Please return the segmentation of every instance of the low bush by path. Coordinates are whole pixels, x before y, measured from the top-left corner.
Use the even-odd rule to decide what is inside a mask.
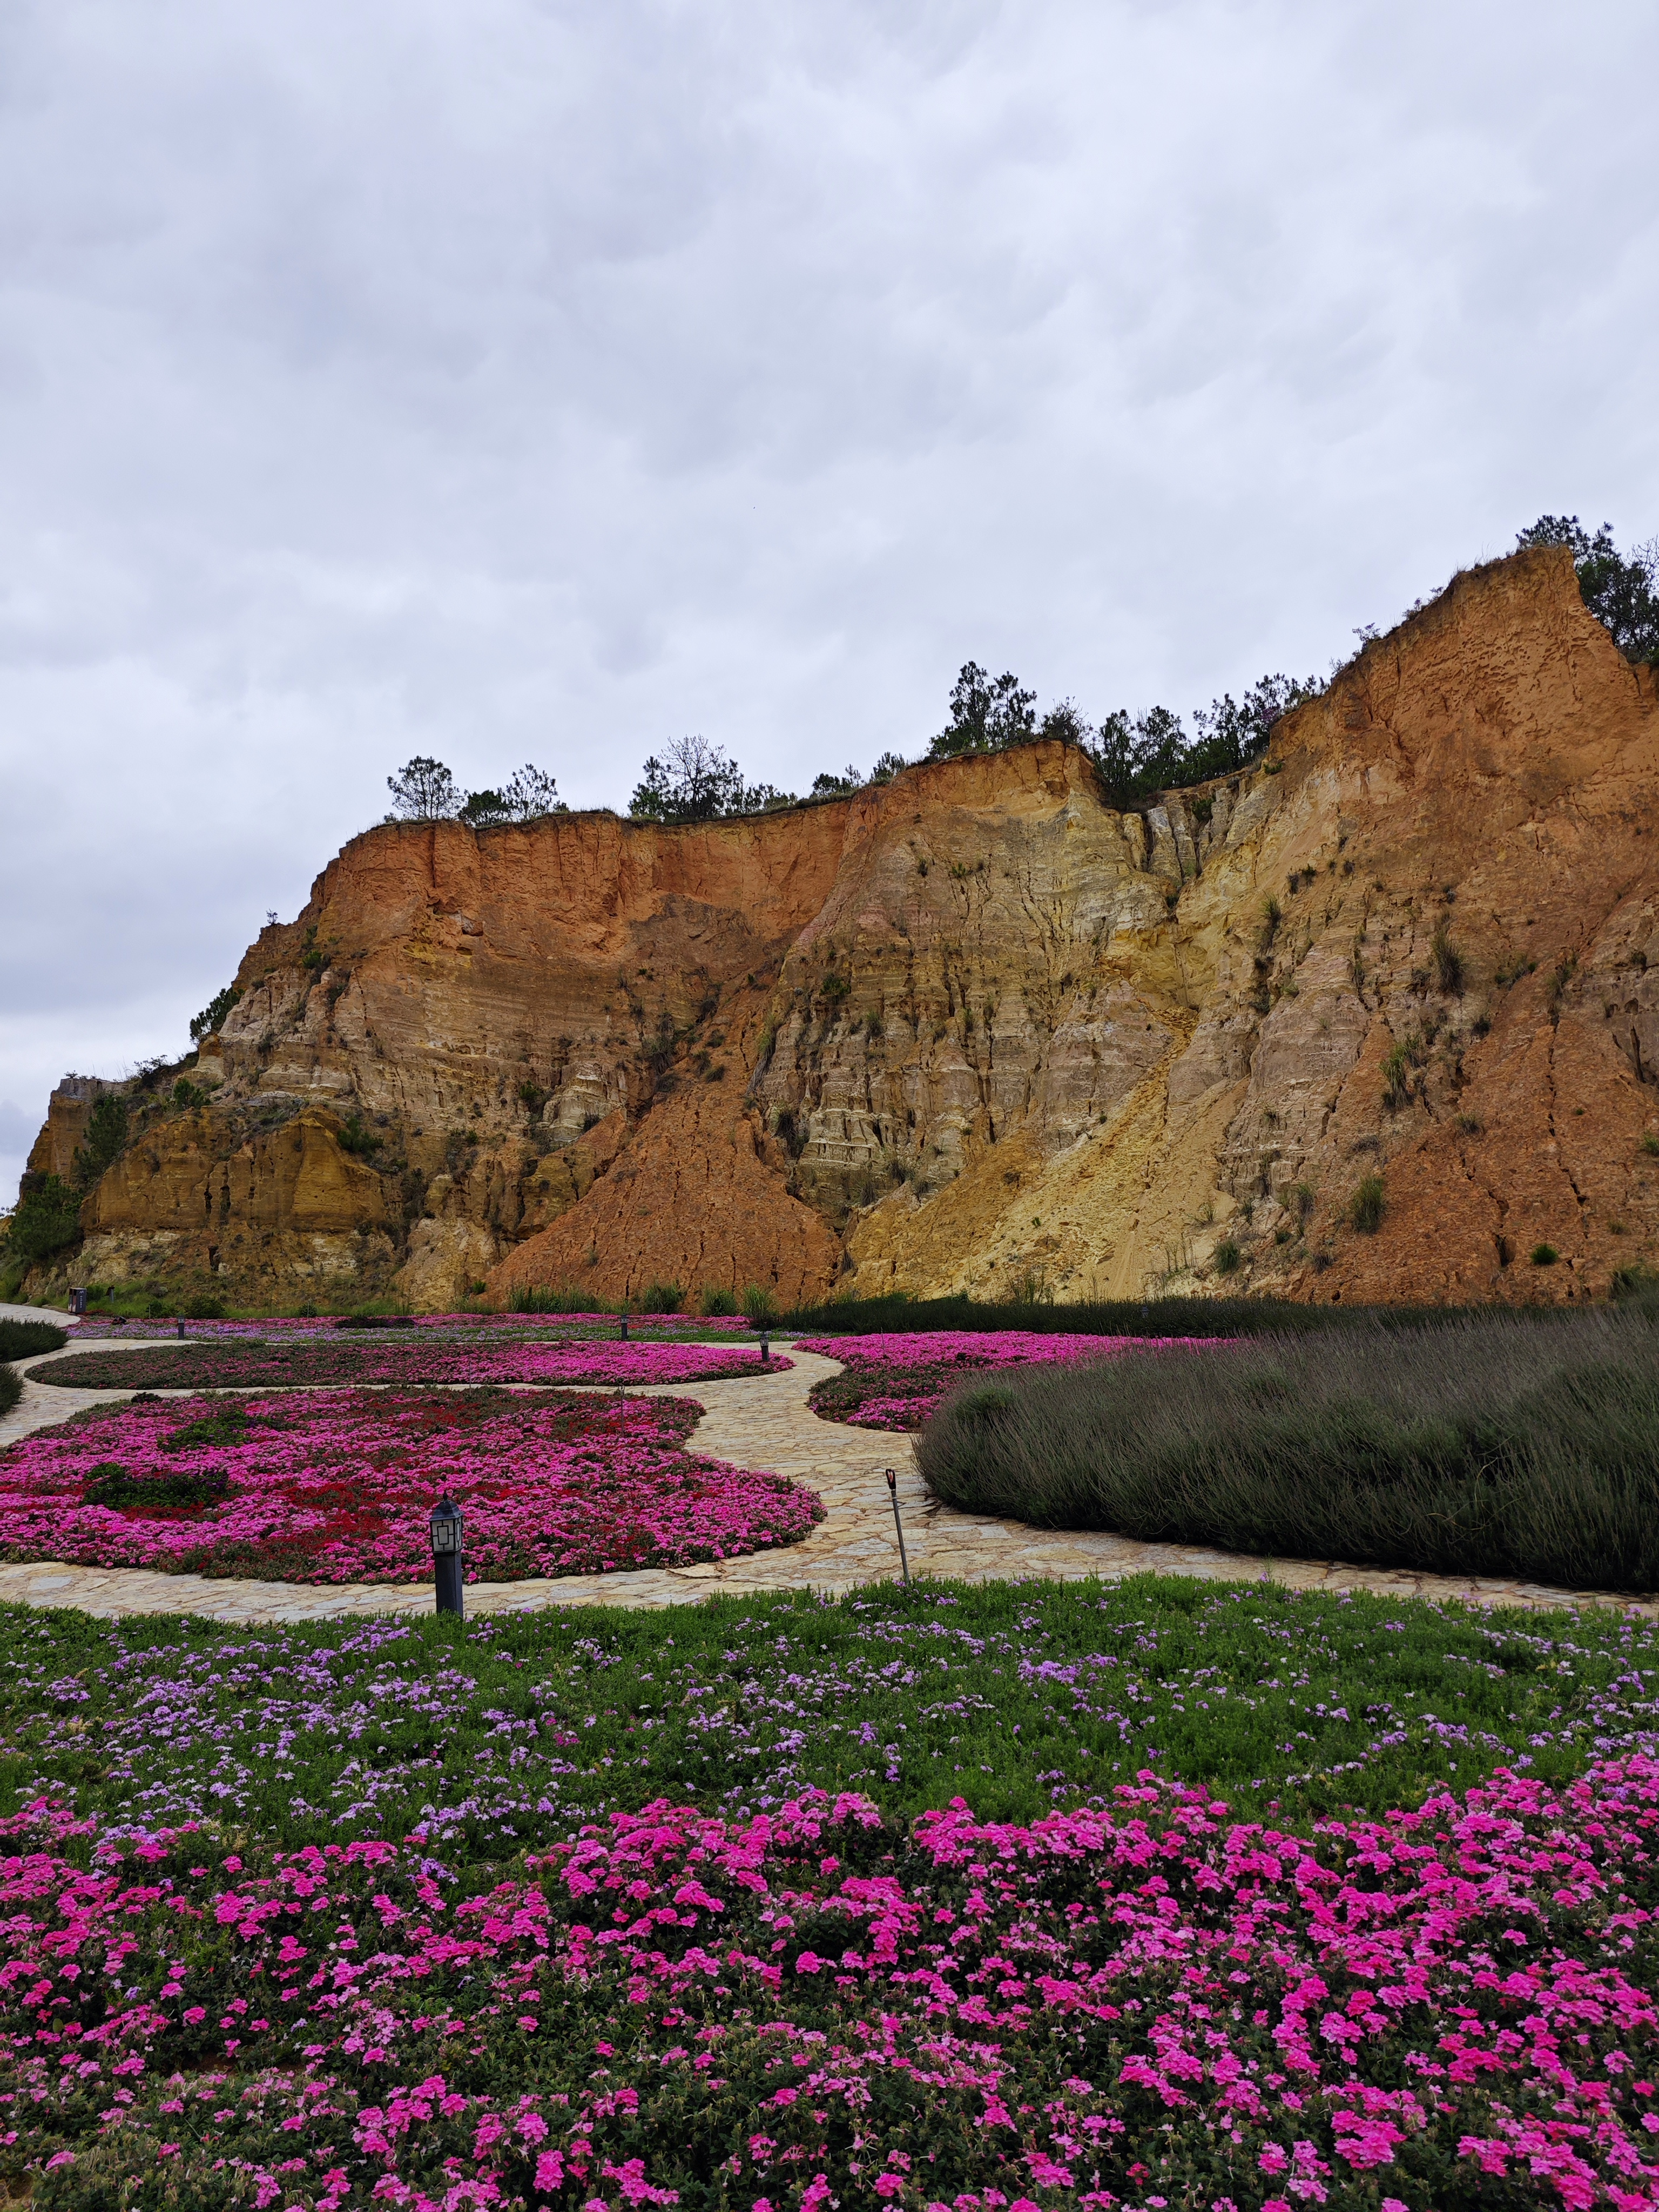
[[[0,1362],[9,1362],[28,1358],[64,1346],[68,1342],[68,1332],[49,1322],[0,1316]]]
[[[369,1313],[204,1318],[171,1313],[120,1317],[93,1313],[75,1326],[77,1340],[117,1341],[170,1334],[183,1317],[188,1340],[295,1340],[332,1337],[337,1332],[436,1335],[477,1342],[519,1338],[527,1340],[586,1340],[617,1338],[622,1316],[613,1311],[562,1312],[554,1315],[477,1311],[445,1314]],[[743,1336],[750,1327],[744,1317],[636,1314],[629,1316],[630,1336],[638,1340],[682,1340],[686,1338]]]
[[[58,1426],[35,1431],[0,1453],[0,1557],[309,1583],[430,1581],[429,1513],[444,1495],[464,1509],[467,1577],[494,1581],[689,1564],[798,1540],[823,1516],[817,1497],[777,1475],[727,1467],[681,1449],[702,1409],[695,1401],[469,1391],[295,1391],[283,1395],[137,1400],[88,1409]]]
[[[1242,1553],[1320,1559],[1645,1593],[1659,1588],[1659,1337],[1645,1316],[1601,1313],[1547,1322],[1447,1322],[1430,1330],[1254,1343],[1209,1358],[1145,1356],[1060,1369],[1029,1367],[956,1389],[918,1440],[917,1458],[931,1491],[948,1504],[1050,1527],[1108,1529],[1133,1538],[1217,1546]]]
[[[371,1338],[311,1339],[272,1344],[228,1341],[80,1352],[46,1363],[34,1371],[33,1380],[58,1388],[127,1389],[276,1388],[337,1384],[478,1385],[513,1383],[630,1388],[757,1376],[786,1370],[791,1361],[775,1355],[763,1365],[759,1346],[607,1341],[459,1343],[435,1339],[411,1341]]]
[[[1654,2001],[1659,1637],[1643,1620],[1510,1616],[1152,1580],[1122,1587],[927,1589],[626,1614],[274,1630],[8,1613],[0,1701],[0,1788],[16,1808],[0,1844],[0,1986],[11,2111],[0,2169],[47,2212],[210,2208],[682,2207],[829,2212],[835,2200],[913,2212],[1237,2207],[1237,2212],[1479,2212],[1659,2206]]]
[[[813,1385],[808,1403],[819,1416],[860,1427],[901,1431],[919,1430],[966,1372],[1034,1364],[1065,1365],[1121,1358],[1133,1352],[1212,1350],[1215,1340],[1012,1332],[1002,1334],[945,1331],[923,1334],[798,1339],[797,1348],[842,1361],[843,1371]]]

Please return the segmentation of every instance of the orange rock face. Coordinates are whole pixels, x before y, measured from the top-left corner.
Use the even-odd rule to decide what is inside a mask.
[[[245,995],[200,1058],[205,1107],[138,1110],[136,1141],[88,1202],[82,1275],[204,1273],[271,1295],[326,1278],[441,1308],[473,1285],[572,1285],[612,1300],[672,1280],[690,1294],[763,1282],[787,1303],[842,1289],[1141,1297],[1165,1287],[1364,1300],[1566,1299],[1604,1293],[1617,1270],[1659,1261],[1659,875],[1654,848],[1659,702],[1583,607],[1567,556],[1535,551],[1462,577],[1280,726],[1263,766],[1128,816],[1103,805],[1084,755],[1055,744],[918,769],[848,799],[730,823],[667,830],[588,813],[507,830],[386,824],[354,841],[323,874],[297,921],[264,931],[238,975]],[[38,1150],[71,1150],[85,1111],[65,1095]],[[1352,1200],[1370,1176],[1384,1197],[1374,1233],[1352,1225]]]

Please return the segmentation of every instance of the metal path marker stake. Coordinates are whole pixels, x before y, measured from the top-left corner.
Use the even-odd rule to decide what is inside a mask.
[[[432,1511],[429,1526],[434,1566],[436,1611],[464,1617],[463,1556],[463,1516],[460,1510],[446,1496]]]
[[[908,1588],[910,1583],[906,1551],[896,1492],[897,1472],[890,1467],[884,1470],[886,1481],[890,1491],[901,1559],[902,1583]]]

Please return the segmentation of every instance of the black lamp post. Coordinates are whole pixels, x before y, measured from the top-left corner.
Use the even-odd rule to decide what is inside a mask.
[[[629,1341],[629,1320],[625,1310],[620,1316],[620,1340],[624,1342]]]
[[[437,1612],[464,1616],[463,1568],[463,1517],[460,1509],[446,1497],[433,1510],[430,1518],[430,1538],[434,1555]]]
[[[769,1352],[770,1348],[769,1332],[764,1326],[760,1332],[760,1358],[763,1367],[769,1364]]]

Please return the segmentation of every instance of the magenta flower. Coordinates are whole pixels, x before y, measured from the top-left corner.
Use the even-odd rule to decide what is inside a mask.
[[[430,1581],[429,1510],[446,1494],[464,1509],[467,1576],[492,1581],[689,1564],[798,1541],[823,1515],[816,1495],[774,1474],[737,1469],[681,1449],[702,1408],[686,1399],[556,1397],[538,1394],[295,1390],[260,1397],[142,1401],[104,1408],[23,1438],[0,1455],[0,1557],[319,1583]]]

